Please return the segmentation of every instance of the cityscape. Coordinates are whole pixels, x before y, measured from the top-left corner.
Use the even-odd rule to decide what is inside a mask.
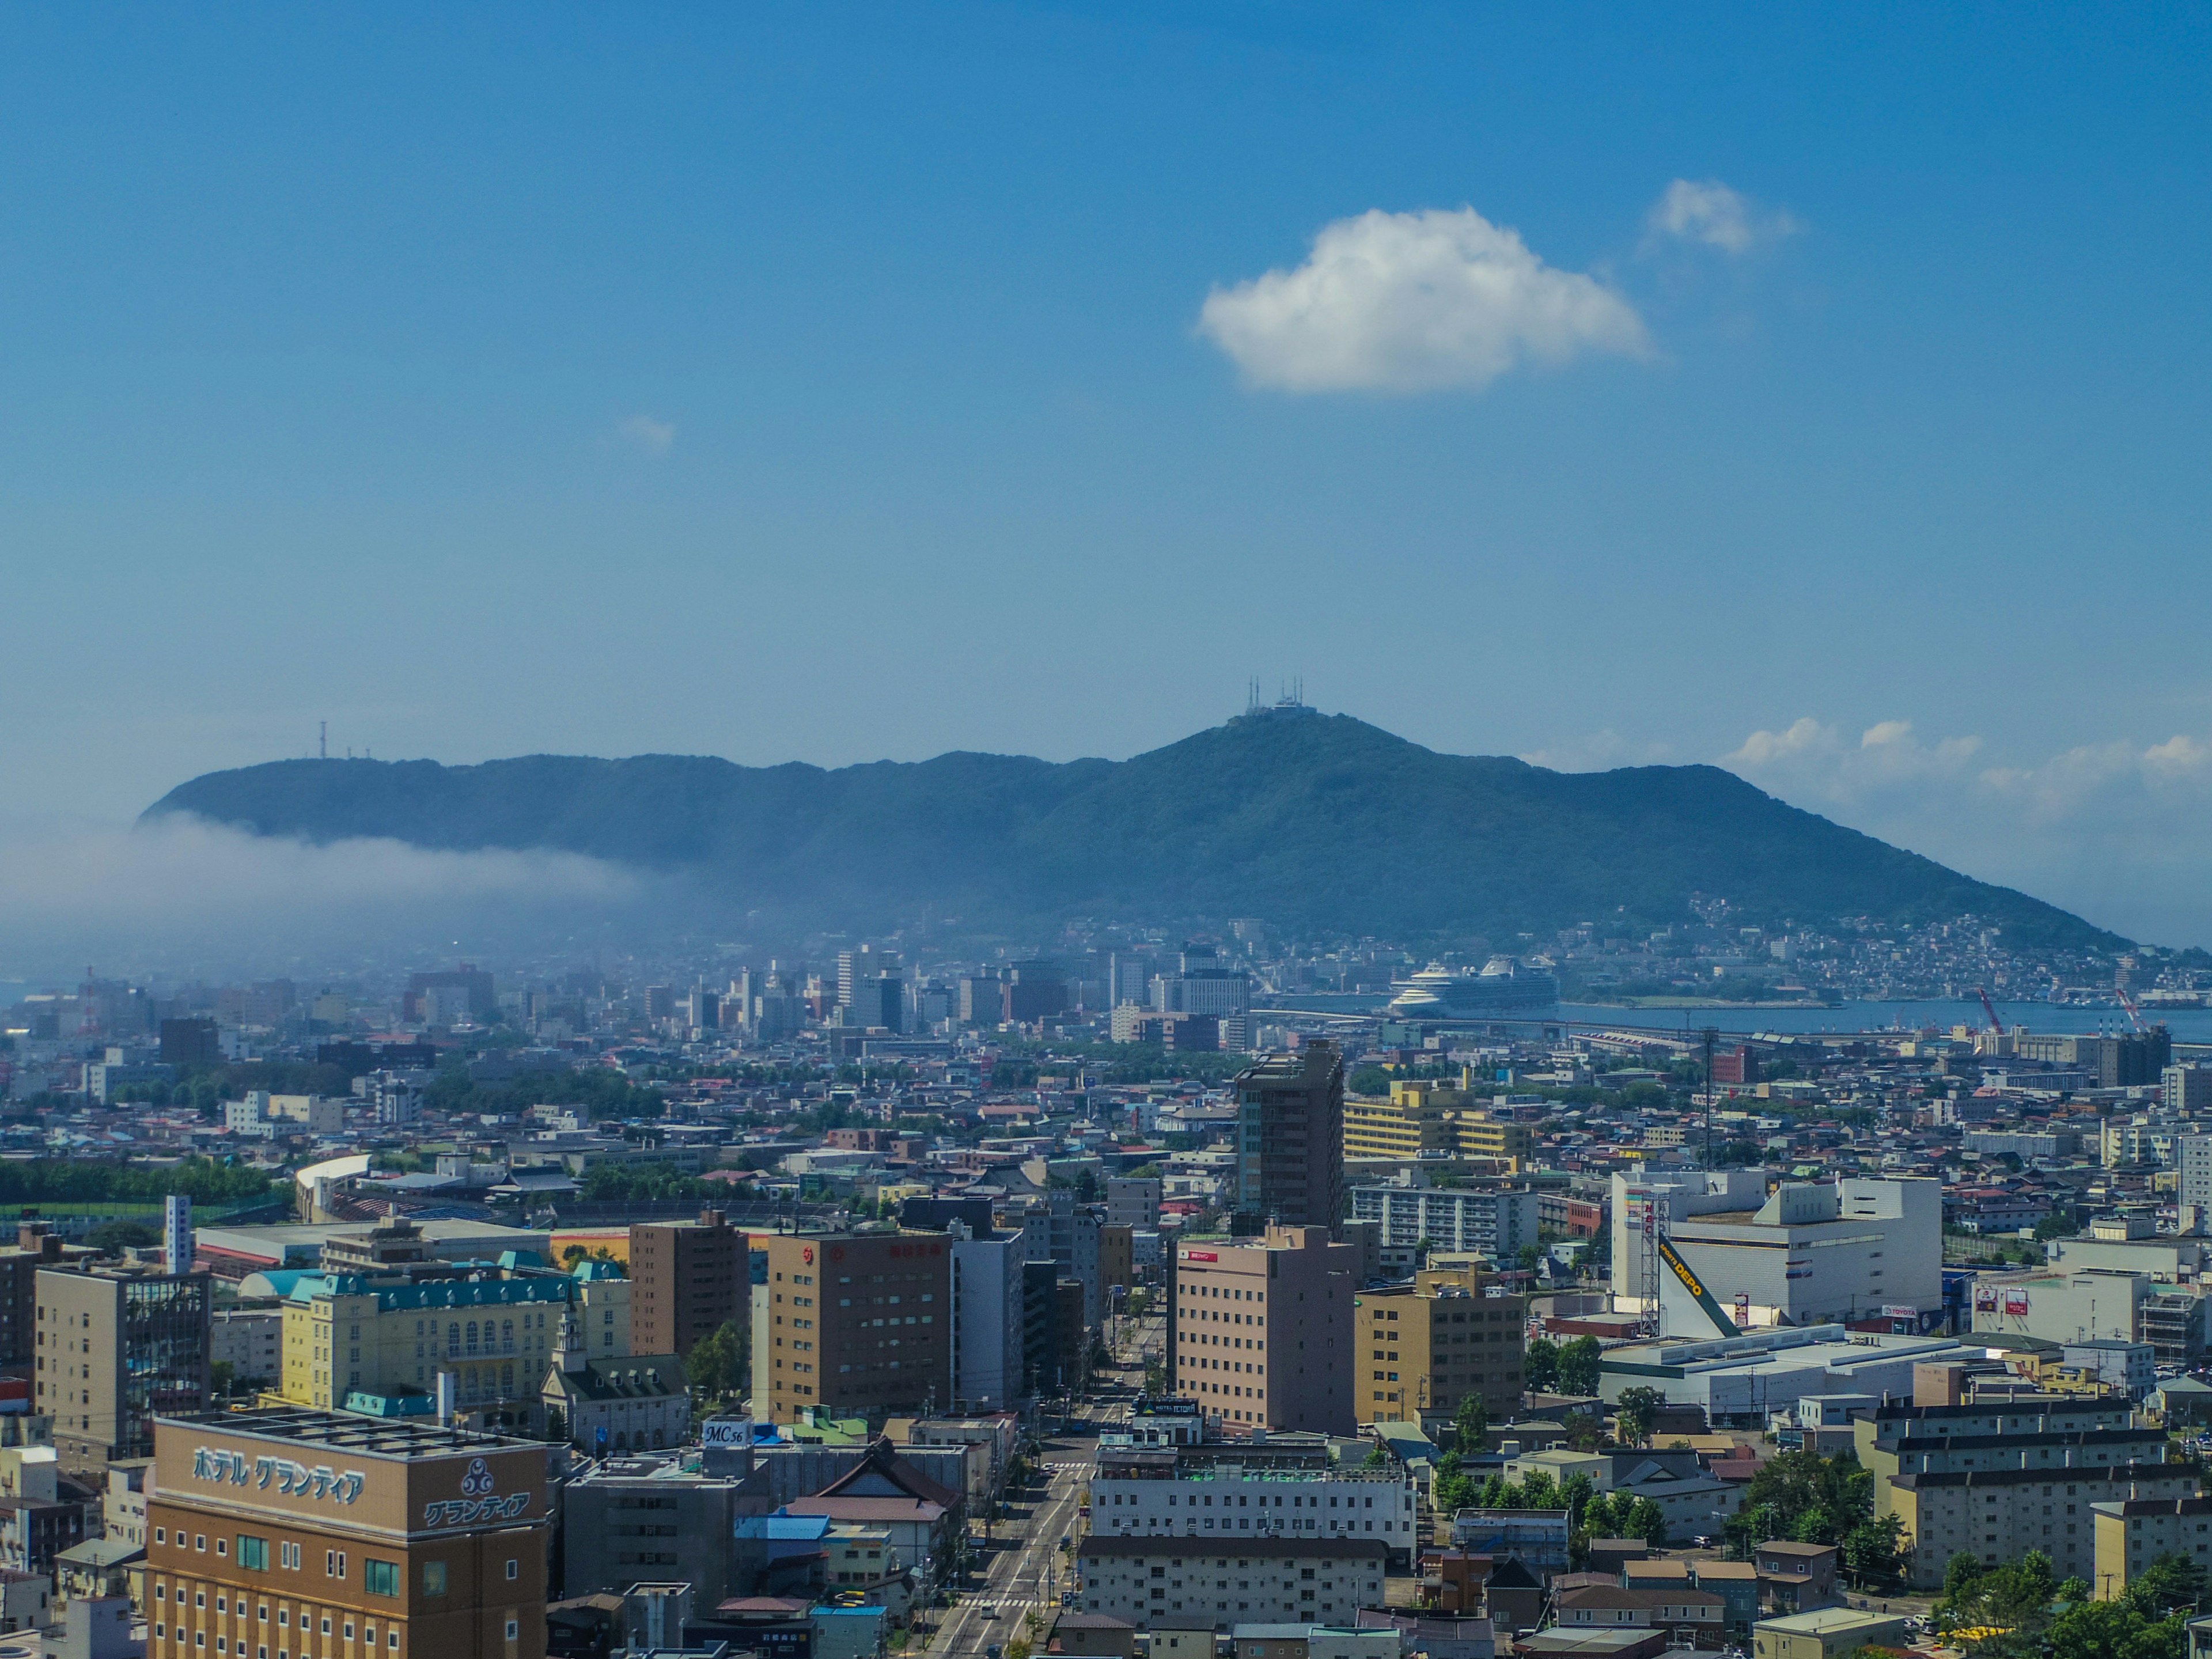
[[[10,9],[0,54],[0,1659],[2212,1659],[2212,681],[2206,666],[2212,23],[2202,11],[1048,5],[187,8]]]

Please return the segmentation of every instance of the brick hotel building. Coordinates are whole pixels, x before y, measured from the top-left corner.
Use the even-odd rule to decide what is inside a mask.
[[[545,1603],[550,1507],[544,1444],[414,1422],[283,1407],[203,1417],[158,1419],[146,1554],[148,1659],[542,1659],[546,1650]]]

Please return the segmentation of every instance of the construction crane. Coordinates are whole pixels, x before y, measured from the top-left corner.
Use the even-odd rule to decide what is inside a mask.
[[[2116,988],[2116,994],[2129,1018],[2135,1031],[2140,1034],[2145,1030],[2136,1004],[2126,989]]]
[[[1977,987],[1977,993],[1988,1016],[1992,1032],[2002,1032],[2002,1023],[1986,988],[1983,987]]]

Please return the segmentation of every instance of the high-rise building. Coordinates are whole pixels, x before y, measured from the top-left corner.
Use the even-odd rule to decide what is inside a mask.
[[[951,1265],[951,1346],[948,1368],[949,1385],[940,1401],[959,1412],[992,1412],[1018,1409],[1024,1391],[1024,1271],[1027,1260],[1027,1241],[1023,1234],[962,1237],[969,1230],[957,1224],[946,1237]]]
[[[0,1249],[0,1366],[31,1365],[37,1356],[37,1276],[42,1267],[60,1267],[64,1262],[64,1244],[60,1236],[49,1233],[43,1221],[19,1222],[15,1246]]]
[[[808,1406],[879,1422],[893,1413],[934,1410],[945,1405],[952,1349],[951,1241],[939,1235],[775,1235],[767,1242],[769,1352],[754,1358],[754,1400],[773,1422],[791,1423]]]
[[[2161,1073],[2162,1105],[2166,1111],[2177,1114],[2195,1113],[2212,1107],[2212,1068],[2197,1066],[2169,1066]]]
[[[1059,1277],[1083,1285],[1082,1324],[1085,1328],[1095,1328],[1100,1320],[1102,1303],[1099,1252],[1099,1216],[1096,1206],[1079,1203],[1073,1190],[1057,1189],[1048,1194],[1045,1205],[1029,1210],[1024,1229],[1029,1240],[1028,1258],[1031,1261],[1049,1258],[1058,1265]]]
[[[1519,1411],[1525,1366],[1525,1304],[1522,1297],[1485,1296],[1467,1274],[1424,1271],[1412,1285],[1363,1291],[1357,1299],[1358,1353],[1355,1390],[1361,1422],[1419,1421],[1423,1413],[1455,1414],[1465,1396],[1476,1395],[1493,1418],[1504,1419]]]
[[[1106,990],[1108,1006],[1113,1008],[1127,1004],[1146,1005],[1149,999],[1149,987],[1154,973],[1152,957],[1117,951],[1108,957]]]
[[[959,982],[959,1019],[965,1024],[994,1028],[1005,1021],[1005,984],[996,974],[987,973],[963,976]]]
[[[1331,1243],[1326,1227],[1272,1225],[1258,1241],[1197,1239],[1179,1243],[1173,1253],[1168,1337],[1175,1389],[1225,1425],[1348,1434],[1354,1432],[1355,1305],[1360,1252],[1352,1245]]]
[[[491,1018],[498,1012],[498,1000],[493,975],[465,963],[456,970],[412,973],[403,1004],[403,1016],[410,1024],[430,1019],[434,994],[445,993],[448,996],[435,998],[443,1010],[479,1020]],[[286,984],[288,1006],[291,987]]]
[[[198,1017],[161,1020],[160,1026],[160,1063],[181,1069],[220,1066],[222,1057],[219,1028],[213,1018]]]
[[[1249,1009],[1250,980],[1243,971],[1208,968],[1188,969],[1177,975],[1156,976],[1150,988],[1153,1012],[1167,1013],[1182,1012],[1224,1018],[1244,1015]]]
[[[854,979],[844,1000],[845,1024],[866,1029],[883,1029],[896,1034],[904,1030],[907,997],[905,981],[893,974]]]
[[[36,1364],[33,1411],[52,1416],[54,1443],[65,1470],[99,1471],[115,1460],[153,1455],[155,1416],[206,1409],[211,1374],[211,1300],[209,1275],[41,1267],[36,1276]]]
[[[191,1219],[191,1199],[186,1194],[172,1194],[166,1196],[164,1238],[165,1264],[172,1273],[185,1273],[193,1268],[195,1255]]]
[[[286,1407],[185,1419],[163,1415],[153,1437],[155,1476],[147,1502],[146,1602],[149,1659],[347,1655],[357,1659],[541,1659],[545,1653],[546,1563],[550,1522],[545,1445],[434,1425]]]
[[[854,949],[841,951],[837,956],[836,1000],[841,1006],[853,1004],[857,988],[864,981],[887,977],[900,978],[900,960],[896,952],[865,944]]]
[[[1345,1185],[1341,1157],[1344,1107],[1344,1067],[1340,1052],[1334,1042],[1314,1039],[1292,1053],[1271,1054],[1239,1073],[1233,1082],[1237,1103],[1237,1209],[1245,1214],[1287,1226],[1335,1227],[1343,1218]]]
[[[727,1322],[746,1320],[750,1316],[750,1291],[746,1234],[729,1225],[720,1210],[707,1209],[695,1220],[636,1224],[630,1230],[632,1351],[651,1354],[684,1354]]]
[[[1059,963],[1045,959],[1020,961],[1013,964],[1005,991],[1005,1018],[1012,1023],[1030,1023],[1066,1012],[1069,1005],[1066,972]]]

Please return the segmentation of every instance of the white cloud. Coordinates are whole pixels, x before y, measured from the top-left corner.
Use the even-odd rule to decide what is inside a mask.
[[[666,453],[672,447],[676,435],[676,428],[672,423],[657,421],[641,412],[621,422],[617,434],[625,443],[645,452],[656,454]]]
[[[264,972],[304,957],[355,959],[365,950],[475,939],[561,936],[639,909],[653,895],[653,882],[618,866],[561,852],[442,852],[375,838],[316,844],[248,833],[179,814],[134,827],[67,820],[0,822],[0,974],[50,971],[53,964],[103,961],[119,969],[186,963]]]
[[[1829,803],[1850,803],[1920,779],[1962,775],[1982,744],[1977,737],[1946,738],[1931,745],[1920,741],[1910,720],[1886,720],[1863,730],[1856,746],[1845,743],[1837,727],[1802,716],[1784,729],[1753,731],[1740,748],[1718,763],[1759,782],[1783,785]]]
[[[1866,728],[1853,745],[1834,726],[1805,716],[1780,729],[1756,731],[1720,763],[1782,798],[1987,879],[2014,885],[2132,935],[2158,942],[2212,944],[2212,868],[2202,856],[2204,823],[2212,812],[2212,737],[2180,733],[2153,744],[2120,738],[2075,746],[2030,763],[1987,763],[1983,740],[1968,735],[1923,743],[1908,720],[1885,720]]]
[[[1620,767],[1666,763],[1673,756],[1672,746],[1664,743],[1631,741],[1610,727],[1517,757],[1530,764],[1558,771],[1577,772],[1608,769]]]
[[[1740,770],[1757,770],[1807,756],[1840,752],[1834,727],[1822,725],[1809,717],[1802,717],[1781,731],[1759,730],[1751,733],[1739,749],[1721,760],[1721,765]]]
[[[1407,392],[1456,387],[1476,389],[1522,364],[1559,365],[1588,351],[1644,356],[1650,349],[1644,323],[1626,298],[1592,276],[1551,267],[1528,248],[1517,233],[1466,209],[1405,213],[1374,210],[1323,227],[1305,264],[1209,293],[1199,325],[1255,385],[1298,392],[1357,390]]]
[[[1762,243],[1778,240],[1802,229],[1800,222],[1786,211],[1761,210],[1753,201],[1717,179],[1695,181],[1678,178],[1672,181],[1647,215],[1647,236],[1650,239],[1668,238],[1716,247],[1739,257]]]

